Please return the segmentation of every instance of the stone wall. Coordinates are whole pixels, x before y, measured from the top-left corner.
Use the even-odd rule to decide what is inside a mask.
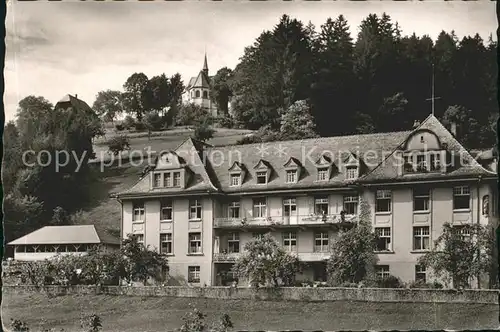
[[[45,286],[41,287],[31,286],[3,286],[2,291],[10,294],[41,293],[52,295],[90,294],[97,295],[146,296],[173,297],[188,297],[226,299],[243,299],[277,301],[357,301],[380,302],[419,302],[450,303],[472,303],[499,304],[499,290],[478,290],[424,289],[392,289],[370,288],[332,288],[322,287],[318,288],[298,287],[289,287],[274,289],[263,288],[259,289],[223,287],[181,287],[159,286],[138,287],[116,286]]]

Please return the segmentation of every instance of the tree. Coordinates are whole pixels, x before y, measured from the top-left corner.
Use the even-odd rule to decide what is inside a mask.
[[[494,135],[494,130],[489,126],[482,126],[476,118],[471,110],[469,110],[462,106],[455,105],[447,108],[442,118],[442,122],[447,128],[451,128],[454,124],[456,127],[456,137],[462,144],[468,148],[480,148],[488,145],[485,141],[491,140],[490,136]]]
[[[301,263],[297,257],[290,254],[283,249],[269,233],[260,238],[254,239],[246,244],[244,253],[233,266],[233,270],[241,277],[250,280],[252,286],[257,287],[261,285],[274,287],[292,285],[295,279],[295,274],[301,270]]]
[[[310,88],[310,67],[312,55],[311,44],[308,39],[310,35],[301,22],[284,14],[272,31],[265,31],[259,36],[254,44],[246,48],[240,63],[236,67],[234,71],[232,88],[234,99],[232,106],[236,119],[250,129],[257,129],[264,125],[270,125],[276,130],[279,126],[279,109],[286,109],[297,100],[306,99]]]
[[[119,135],[121,136],[116,136],[112,138],[107,142],[109,153],[114,154],[112,155],[117,155],[122,151],[124,151],[130,149],[130,142],[128,136],[124,135]]]
[[[411,124],[412,119],[408,117],[407,108],[408,104],[408,100],[405,98],[404,94],[400,92],[390,97],[382,99],[384,100],[378,111],[378,115],[376,125],[379,130],[383,132],[410,130],[411,128],[412,122]]]
[[[141,122],[143,114],[148,110],[146,107],[150,105],[148,102],[148,98],[150,98],[150,94],[148,82],[149,82],[148,77],[143,73],[134,73],[127,79],[123,86],[125,91],[123,95],[123,102],[126,112],[131,114],[135,114],[137,120]]]
[[[44,97],[31,95],[24,98],[19,102],[19,106],[17,110],[17,115],[16,126],[18,131],[22,149],[30,149],[36,137],[47,130],[54,106],[47,100]]]
[[[127,282],[140,281],[145,285],[150,277],[156,280],[162,279],[159,278],[168,266],[166,258],[155,251],[150,249],[137,241],[137,237],[133,234],[129,234],[127,238],[123,241],[122,248],[122,252],[125,262],[124,267],[125,273],[124,277]]]
[[[2,166],[2,184],[4,193],[10,193],[13,189],[13,187],[17,180],[18,171],[23,167],[22,155],[23,153],[18,129],[13,121],[9,121],[5,126],[3,134],[3,141],[4,153],[3,157],[5,161]]]
[[[427,253],[419,259],[419,264],[431,268],[434,274],[438,277],[442,277],[446,280],[451,281],[454,288],[469,288],[471,279],[478,276],[482,273],[489,272],[492,266],[492,262],[494,243],[492,232],[488,227],[477,224],[465,224],[458,227],[455,227],[448,223],[445,223],[441,234],[435,242],[431,251]]]
[[[96,95],[96,99],[93,104],[92,109],[100,116],[104,116],[108,119],[110,119],[112,123],[116,117],[123,112],[122,92],[114,90],[104,90],[106,91],[101,91]]]
[[[203,121],[204,120],[208,120],[209,116],[206,110],[200,106],[191,102],[190,104],[185,104],[181,106],[177,115],[176,123],[180,125],[194,125]]]
[[[54,212],[53,215],[51,222],[51,224],[56,225],[63,225],[67,224],[69,220],[68,217],[67,213],[62,207],[58,206],[52,211]]]
[[[197,140],[204,142],[212,138],[213,138],[213,134],[215,133],[215,130],[211,128],[207,120],[204,120],[204,121],[197,123],[195,127],[194,134],[194,138]]]
[[[314,119],[311,114],[309,106],[306,101],[302,100],[296,102],[290,106],[288,110],[281,115],[281,126],[280,131],[282,139],[292,140],[293,139],[302,139],[318,137],[317,133],[315,131],[315,124]]]
[[[151,132],[154,130],[159,130],[163,127],[165,122],[163,118],[156,112],[155,111],[151,111],[146,113],[144,117],[142,122],[148,131],[148,140],[150,140],[151,136]]]
[[[365,279],[370,273],[376,264],[377,258],[374,253],[376,249],[376,237],[372,231],[370,207],[365,200],[361,200],[360,205],[360,217],[359,224],[352,228],[346,231],[340,231],[338,237],[333,243],[331,247],[331,255],[327,262],[328,283],[333,286],[338,286],[344,283],[358,283]]]
[[[216,102],[218,109],[222,115],[229,115],[228,107],[229,99],[232,95],[231,82],[230,82],[232,75],[232,70],[226,67],[223,67],[217,71],[216,75],[212,78],[211,85],[211,99]]]
[[[164,73],[158,76],[155,76],[148,80],[147,87],[145,90],[145,94],[144,99],[146,104],[145,107],[146,110],[152,110],[156,113],[165,113],[171,102],[172,96],[172,91],[169,80]]]
[[[315,40],[316,44],[313,62],[313,81],[311,95],[311,101],[314,117],[317,121],[318,131],[323,135],[339,135],[354,130],[348,126],[352,122],[350,117],[353,112],[354,87],[353,54],[353,43],[348,24],[343,15],[339,15],[337,19],[333,20],[329,17],[323,25]],[[328,121],[333,117],[337,121]],[[335,106],[331,107],[334,102]]]

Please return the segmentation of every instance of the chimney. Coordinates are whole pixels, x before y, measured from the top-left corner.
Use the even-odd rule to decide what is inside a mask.
[[[415,120],[413,125],[413,129],[416,129],[419,125],[420,127],[420,121],[419,120]]]
[[[454,137],[455,136],[457,135],[457,124],[455,122],[451,122],[450,127],[450,131]]]
[[[76,100],[78,96],[76,93],[75,96]]]

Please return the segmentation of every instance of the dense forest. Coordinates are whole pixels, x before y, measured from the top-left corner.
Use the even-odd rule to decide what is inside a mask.
[[[329,19],[319,28],[284,15],[272,30],[263,32],[252,45],[247,47],[239,63],[234,70],[223,68],[214,76],[215,95],[221,106],[230,101],[233,115],[240,124],[251,129],[257,129],[265,126],[268,131],[276,131],[281,127],[282,116],[295,101],[306,100],[318,134],[324,136],[403,130],[411,129],[415,120],[423,121],[431,112],[432,81],[433,71],[435,78],[435,115],[448,125],[451,121],[456,123],[461,141],[470,148],[489,147],[494,145],[496,139],[495,130],[498,111],[497,90],[497,43],[490,37],[486,43],[478,34],[458,39],[454,32],[441,32],[435,41],[428,36],[403,36],[397,23],[384,13],[380,16],[372,14],[365,18],[359,27],[357,36],[353,36],[353,29],[342,15],[334,19]]]

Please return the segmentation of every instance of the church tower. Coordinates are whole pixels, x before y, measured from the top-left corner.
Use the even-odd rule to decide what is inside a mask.
[[[202,107],[213,116],[217,116],[217,110],[214,103],[210,100],[210,81],[208,65],[207,56],[205,52],[203,66],[199,73],[196,77],[192,77],[189,82],[183,95],[184,102],[197,104]]]
[[[209,73],[207,61],[207,57],[206,52],[204,58],[204,63],[202,71],[204,72],[207,77],[209,77]]]

